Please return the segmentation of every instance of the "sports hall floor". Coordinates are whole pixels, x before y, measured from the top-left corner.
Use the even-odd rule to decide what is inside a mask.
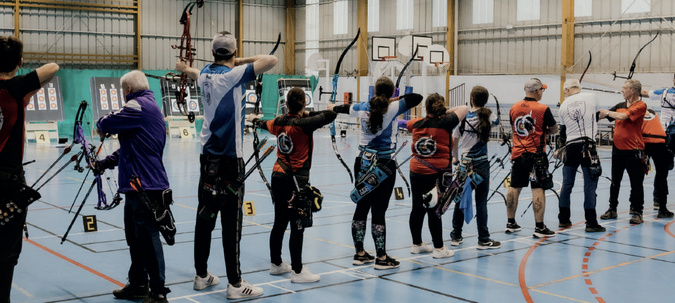
[[[658,219],[652,207],[653,172],[645,180],[646,206],[643,225],[628,224],[628,181],[626,175],[622,184],[618,220],[602,221],[608,232],[589,234],[584,232],[582,180],[578,175],[572,198],[572,227],[558,232],[554,238],[540,240],[532,237],[534,222],[532,210],[521,216],[531,199],[531,191],[524,189],[516,217],[523,230],[514,234],[504,234],[506,221],[504,200],[497,194],[489,202],[489,227],[494,239],[503,242],[500,249],[478,251],[475,221],[464,227],[464,243],[454,248],[455,256],[444,259],[433,259],[430,254],[410,255],[411,239],[408,224],[411,201],[406,191],[404,200],[392,199],[387,214],[387,248],[390,255],[401,261],[400,269],[375,270],[373,265],[355,266],[351,264],[354,252],[350,229],[354,206],[349,197],[351,186],[346,172],[333,154],[327,129],[315,133],[315,147],[311,181],[325,194],[324,209],[315,216],[314,226],[305,231],[303,260],[310,270],[321,275],[320,282],[309,284],[290,283],[290,274],[270,276],[268,239],[273,221],[273,209],[268,192],[256,171],[247,181],[245,199],[254,201],[256,215],[244,217],[243,237],[241,243],[241,267],[244,279],[264,289],[264,296],[240,301],[294,302],[673,302],[671,291],[675,274],[675,226],[672,219]],[[30,206],[27,223],[30,236],[25,242],[14,279],[11,302],[125,302],[114,299],[111,292],[124,285],[130,260],[123,232],[123,206],[107,211],[94,210],[95,192],[88,200],[81,215],[97,215],[98,232],[84,233],[82,220],[78,218],[66,242],[61,246],[61,238],[74,215],[67,212],[84,175],[68,168],[41,190],[43,198]],[[165,246],[167,284],[173,290],[169,295],[170,302],[227,302],[225,271],[218,223],[208,269],[221,278],[221,284],[203,291],[194,291],[191,286],[194,273],[192,258],[199,148],[199,140],[174,137],[167,140],[164,160],[174,194],[173,212],[179,229],[175,246]],[[63,150],[29,143],[26,147],[25,162],[34,159],[38,162],[26,166],[29,185]],[[357,149],[357,133],[349,130],[347,138],[337,140],[342,156],[351,168]],[[547,192],[546,224],[552,229],[557,230],[557,199],[552,192]],[[601,177],[598,187],[598,214],[602,214],[608,207],[609,180]],[[445,244],[450,247],[450,210],[443,218]],[[608,175],[610,168],[610,151],[604,148],[601,152],[604,175]],[[505,149],[496,143],[489,143],[490,154],[504,155]],[[273,154],[262,164],[268,178],[275,158]],[[491,182],[493,189],[509,170],[500,170]],[[369,227],[365,249],[375,252]],[[284,242],[283,258],[289,262],[288,233]],[[560,187],[562,169],[555,170],[556,190]],[[246,136],[245,154],[251,155],[251,136]],[[107,142],[103,154],[110,153],[118,143]],[[411,153],[408,145],[397,158],[404,159]],[[428,244],[431,240],[425,222],[423,237]],[[410,140],[410,136],[399,136],[399,141]],[[403,165],[403,170],[407,178],[409,165]],[[668,184],[673,184],[675,177],[671,172]],[[397,175],[397,186],[405,186]],[[675,208],[671,194],[670,207]]]

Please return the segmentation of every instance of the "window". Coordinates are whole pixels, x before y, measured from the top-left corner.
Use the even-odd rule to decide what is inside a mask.
[[[397,23],[396,30],[402,30],[413,29],[414,4],[414,0],[397,0],[397,4],[396,23]]]
[[[621,8],[622,14],[631,13],[647,13],[651,12],[651,0],[622,0],[622,6]]]
[[[481,24],[494,23],[494,0],[473,0],[473,24]]]
[[[368,0],[368,31],[371,32],[378,32],[379,30],[379,16],[380,4],[379,6],[380,1],[378,0]]]
[[[521,21],[540,20],[540,0],[517,0],[517,21]]]
[[[333,10],[334,8],[333,16],[334,20],[333,35],[339,35],[348,34],[348,2],[345,0],[340,0],[342,1],[337,1],[333,3]]]
[[[592,16],[592,0],[585,0],[583,1],[574,1],[574,13],[575,17],[587,17]]]
[[[433,27],[447,27],[447,0],[433,0],[433,4],[432,9],[433,9],[432,22]]]
[[[320,25],[319,20],[319,0],[307,0],[306,13],[306,30],[305,34],[306,44],[306,58],[309,58],[310,55],[314,53],[318,53],[319,49],[319,29]]]

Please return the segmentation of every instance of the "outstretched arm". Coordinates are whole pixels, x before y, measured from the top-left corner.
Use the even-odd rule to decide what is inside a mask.
[[[52,79],[58,71],[60,66],[55,63],[48,63],[36,69],[36,71],[38,78],[40,82],[40,86],[44,85]]]
[[[175,66],[176,70],[182,73],[184,73],[191,79],[196,81],[198,80],[200,71],[198,69],[188,66],[185,62],[181,61],[177,61]]]

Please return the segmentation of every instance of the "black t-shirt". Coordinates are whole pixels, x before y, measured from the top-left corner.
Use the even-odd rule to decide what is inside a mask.
[[[36,71],[30,73],[22,76],[16,76],[10,79],[4,80],[0,80],[0,160],[1,158],[0,169],[4,169],[14,171],[20,168],[23,160],[25,109],[32,94],[41,87]]]

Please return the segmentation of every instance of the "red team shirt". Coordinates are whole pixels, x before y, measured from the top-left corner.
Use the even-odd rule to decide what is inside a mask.
[[[627,102],[621,102],[610,109],[610,111],[614,111],[620,113],[624,113],[628,115],[628,119],[624,120],[616,120],[613,141],[614,147],[620,150],[644,150],[645,144],[642,134],[643,121],[647,108],[646,104],[640,100],[627,107]],[[609,118],[608,120],[612,121],[613,119]]]
[[[40,88],[40,83],[36,72],[34,71],[26,75],[18,76],[5,80],[0,80],[0,166],[15,169],[21,167],[23,159],[25,109],[28,104],[31,95]]]
[[[526,152],[531,153],[535,153],[540,149],[545,152],[545,142],[541,141],[545,139],[545,133],[548,128],[556,124],[556,122],[548,106],[541,104],[533,99],[527,98],[516,103],[511,107],[509,116],[512,126],[512,130],[513,136],[512,140],[513,144],[511,159],[516,159]]]
[[[452,148],[452,140],[451,136],[453,129],[460,123],[457,117],[453,112],[441,118],[434,118],[430,116],[423,118],[417,118],[407,122],[407,128],[413,135],[412,151],[414,155],[420,157],[430,164],[439,169],[446,169],[450,164],[450,152]],[[438,172],[426,166],[414,157],[411,159],[410,172],[421,174],[434,174]]]

